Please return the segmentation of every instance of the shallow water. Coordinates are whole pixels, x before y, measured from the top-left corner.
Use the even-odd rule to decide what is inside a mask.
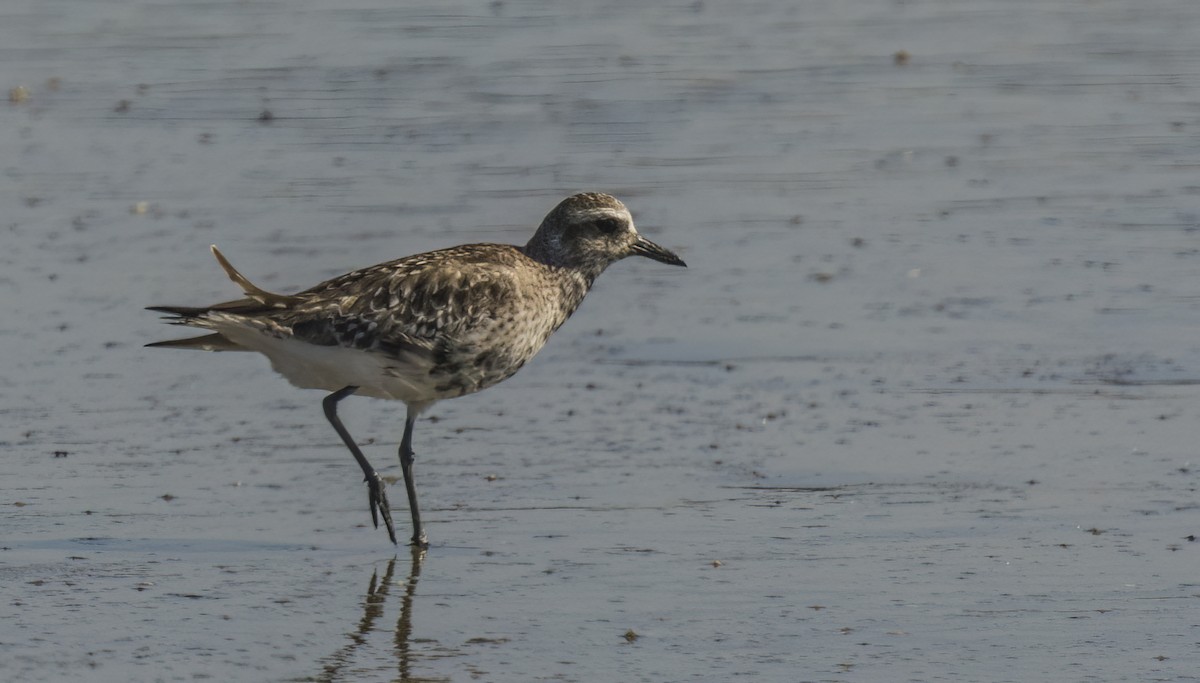
[[[1199,520],[1195,442],[1200,345],[1196,343],[1200,141],[1195,3],[1051,2],[684,3],[648,9],[624,3],[358,3],[143,3],[7,2],[0,10],[0,82],[15,101],[1,102],[0,355],[0,674],[5,680],[502,681],[1041,681],[1196,680]],[[257,284],[286,292],[385,259],[466,241],[520,242],[561,197],[586,188],[623,197],[645,233],[688,260],[687,271],[642,260],[616,264],[537,359],[500,388],[435,406],[416,428],[417,476],[433,547],[417,560],[370,527],[358,470],[320,414],[320,394],[292,389],[257,357],[143,350],[142,343],[173,336],[143,305],[207,303],[237,295],[206,250],[214,242]],[[403,406],[351,398],[341,412],[377,467],[394,478]]]

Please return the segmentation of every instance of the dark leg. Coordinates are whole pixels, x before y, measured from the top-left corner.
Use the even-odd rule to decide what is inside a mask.
[[[358,386],[349,386],[328,395],[323,401],[325,415],[354,457],[362,469],[369,488],[369,502],[373,523],[378,528],[378,513],[382,514],[390,538],[394,545],[397,541],[383,480],[369,463],[339,419],[336,412],[337,403],[357,390]]]
[[[399,456],[409,501],[414,531],[412,539],[412,545],[422,548],[428,547],[428,541],[420,520],[419,510],[412,470],[414,458],[414,454],[411,447],[413,427],[417,417],[416,413],[410,408],[407,413],[404,433],[399,451]]]

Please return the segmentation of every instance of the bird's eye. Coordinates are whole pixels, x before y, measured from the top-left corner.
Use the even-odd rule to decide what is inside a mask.
[[[599,231],[604,234],[615,234],[622,226],[622,222],[615,218],[601,218],[596,221],[595,224]]]

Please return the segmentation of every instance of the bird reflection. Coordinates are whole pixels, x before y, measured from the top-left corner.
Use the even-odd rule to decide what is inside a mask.
[[[347,633],[348,643],[325,659],[321,670],[313,679],[322,683],[331,683],[338,681],[359,680],[363,671],[362,662],[355,660],[361,648],[368,648],[371,634],[382,630],[376,624],[383,616],[386,603],[393,587],[399,585],[394,578],[398,558],[393,558],[388,562],[382,577],[378,577],[378,571],[373,572],[362,604],[363,614],[354,631]],[[414,655],[411,642],[413,627],[413,603],[421,566],[426,551],[414,545],[411,549],[411,562],[407,581],[403,583],[404,590],[400,600],[400,614],[394,630],[393,652],[398,670],[398,675],[392,683],[445,683],[448,678],[430,678],[414,676],[412,670]],[[371,653],[364,653],[363,657],[373,657]]]

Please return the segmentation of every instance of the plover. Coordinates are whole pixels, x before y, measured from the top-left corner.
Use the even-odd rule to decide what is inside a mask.
[[[351,394],[403,401],[408,409],[399,454],[413,525],[412,545],[429,545],[421,523],[413,476],[412,430],[419,415],[437,401],[476,392],[508,378],[532,358],[581,303],[596,277],[613,263],[634,254],[679,267],[687,265],[672,252],[640,236],[625,205],[604,193],[581,193],[563,200],[547,215],[527,245],[468,244],[410,256],[344,274],[293,295],[273,294],[254,285],[234,268],[214,245],[210,249],[230,279],[241,287],[246,297],[205,307],[153,306],[149,310],[170,314],[169,323],[211,330],[204,336],[153,343],[147,346],[219,351],[255,351],[267,356],[273,368],[295,386],[332,392],[323,401],[324,414],[361,467],[369,489],[369,507],[376,529],[381,515],[392,543],[397,543],[384,483],[338,418],[337,403]]]

